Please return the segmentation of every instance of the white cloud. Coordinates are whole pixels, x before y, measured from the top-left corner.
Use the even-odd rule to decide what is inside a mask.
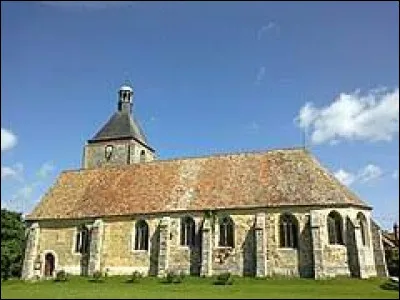
[[[12,149],[17,143],[17,138],[11,131],[4,128],[1,128],[1,151],[4,151]]]
[[[42,179],[45,179],[53,170],[54,172],[55,167],[53,163],[51,162],[45,162],[39,169],[37,173],[37,176]]]
[[[298,115],[295,119],[298,126],[302,128],[308,129],[311,135],[311,143],[316,144],[331,142],[338,143],[340,139],[347,140],[389,141],[391,141],[394,135],[399,132],[399,89],[397,88],[391,91],[385,88],[371,89],[367,94],[361,95],[360,90],[350,94],[342,93],[328,106],[320,108],[316,108],[313,103],[308,102],[301,108]]]
[[[399,175],[399,171],[398,170],[394,170],[396,171],[393,171],[392,176],[393,179],[398,179]]]
[[[336,173],[335,171],[334,175],[339,181],[348,186],[355,182],[359,182],[364,183],[380,178],[383,174],[383,173],[380,167],[372,164],[368,164],[368,165],[361,169],[356,173],[354,173],[348,172],[342,169],[339,169]]]
[[[90,9],[94,10],[110,8],[115,7],[126,7],[135,4],[135,1],[40,1],[41,4],[51,6],[69,9],[79,8]]]
[[[263,79],[265,76],[266,69],[265,66],[261,66],[258,71],[257,76],[255,82],[256,85],[260,84],[260,83]]]
[[[359,180],[363,182],[367,182],[378,178],[382,176],[383,173],[379,166],[374,165],[370,164],[366,166],[366,167],[359,171],[358,178]]]
[[[270,21],[267,25],[263,25],[257,32],[257,40],[261,40],[263,34],[270,30],[274,29],[278,30],[279,28],[275,22]]]
[[[22,163],[18,163],[11,167],[5,166],[1,166],[1,179],[8,179],[6,178],[15,179],[21,181],[23,181],[23,167]]]
[[[342,169],[340,169],[340,170],[334,173],[334,176],[343,184],[348,186],[352,184],[355,180],[356,179],[354,174],[349,173]]]

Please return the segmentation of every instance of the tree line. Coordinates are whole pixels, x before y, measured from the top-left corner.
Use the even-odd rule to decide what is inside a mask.
[[[22,265],[24,255],[25,239],[25,223],[23,219],[22,214],[4,209],[1,209],[1,279],[5,280],[11,277],[21,277]]]

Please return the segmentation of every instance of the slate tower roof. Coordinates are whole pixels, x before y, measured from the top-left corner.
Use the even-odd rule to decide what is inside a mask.
[[[153,151],[154,151],[148,144],[147,140],[137,120],[133,117],[132,113],[133,91],[132,87],[126,86],[122,86],[119,91],[118,110],[111,117],[103,127],[96,133],[92,139],[88,140],[88,143],[93,143],[97,142],[106,141],[126,139],[134,139],[148,148]]]

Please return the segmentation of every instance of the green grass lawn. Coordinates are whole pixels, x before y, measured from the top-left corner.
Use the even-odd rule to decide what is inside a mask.
[[[388,290],[381,287],[388,280],[382,279],[372,279],[364,280],[343,278],[317,281],[310,279],[270,279],[234,278],[234,284],[230,286],[221,286],[213,285],[213,279],[207,278],[186,277],[181,284],[163,284],[156,278],[142,278],[139,283],[126,283],[127,277],[107,277],[104,282],[98,283],[90,282],[88,278],[78,277],[72,277],[66,282],[43,281],[39,282],[25,282],[18,280],[10,280],[2,283],[1,290],[1,298],[94,298],[199,298],[312,298],[316,299],[329,298],[399,298],[399,292],[395,290]]]

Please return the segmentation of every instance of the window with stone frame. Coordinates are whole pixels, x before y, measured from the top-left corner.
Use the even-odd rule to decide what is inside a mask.
[[[181,246],[194,246],[195,244],[195,223],[192,217],[186,216],[188,217],[181,218],[181,229],[180,242]]]
[[[142,220],[136,222],[135,229],[135,242],[134,249],[137,250],[148,250],[149,240],[149,231],[148,226],[146,221]]]
[[[145,162],[145,150],[141,150],[140,153],[140,162]]]
[[[233,221],[230,217],[226,216],[220,220],[219,225],[219,246],[222,247],[230,247],[234,248],[234,223]]]
[[[85,226],[83,226],[79,228],[76,235],[75,246],[75,253],[87,254],[89,252],[90,240],[90,233],[89,229]]]
[[[357,219],[359,223],[360,227],[360,231],[361,235],[362,243],[363,246],[367,246],[369,244],[368,231],[367,221],[365,216],[361,212],[357,214]]]
[[[327,220],[328,231],[328,235],[329,243],[332,244],[344,245],[343,238],[343,233],[342,218],[338,212],[334,211],[333,211],[329,213]]]
[[[289,214],[285,214],[281,215],[279,219],[280,241],[280,247],[285,248],[297,248],[298,246],[298,224],[297,220],[294,215]]]

